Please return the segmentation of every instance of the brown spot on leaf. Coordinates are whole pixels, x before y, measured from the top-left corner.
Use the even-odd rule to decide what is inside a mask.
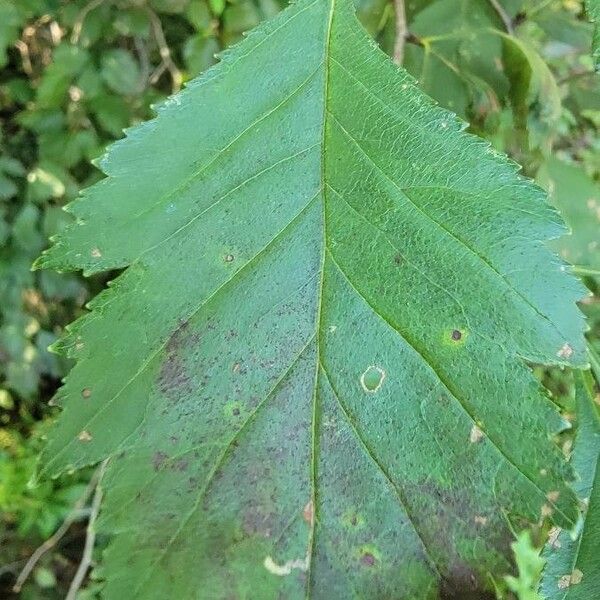
[[[476,572],[469,566],[463,563],[453,563],[449,565],[449,570],[442,583],[440,594],[440,600],[494,600],[497,596],[488,590],[481,587]]]
[[[564,575],[560,578],[557,585],[559,589],[565,589],[573,585],[577,585],[582,582],[583,576],[583,572],[578,569],[574,569],[572,573]]]
[[[570,580],[572,585],[576,585],[580,583],[582,581],[583,577],[583,572],[578,569],[574,569],[571,575],[571,580]]]
[[[185,459],[179,459],[173,463],[173,468],[178,471],[183,472],[187,470],[189,462]]]
[[[235,257],[231,254],[227,254],[224,259],[225,261],[225,262],[229,263],[233,262]]]
[[[83,398],[87,399],[91,397],[92,393],[91,389],[89,388],[84,388],[81,393]]]
[[[304,521],[310,525],[312,526],[313,525],[314,517],[313,504],[311,499],[305,506],[302,513]]]
[[[362,555],[361,559],[361,563],[366,566],[371,567],[375,565],[376,560],[373,554],[369,552],[367,552]]]
[[[165,346],[166,356],[163,363],[162,363],[157,383],[160,391],[167,396],[171,396],[173,400],[177,400],[180,396],[179,391],[189,385],[191,377],[186,372],[184,360],[186,348],[197,343],[199,339],[198,334],[190,334],[189,329],[189,323],[186,321],[181,321],[170,337]]]
[[[403,261],[403,259],[402,255],[398,253],[394,257],[394,261],[397,266],[401,265]]]
[[[159,471],[163,466],[168,459],[168,455],[161,451],[156,451],[153,455],[152,460],[152,464],[155,471]]]

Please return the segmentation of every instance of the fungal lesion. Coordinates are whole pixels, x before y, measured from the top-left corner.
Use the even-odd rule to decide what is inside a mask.
[[[386,377],[386,371],[381,367],[374,365],[370,365],[362,374],[360,378],[360,383],[363,390],[367,393],[375,393],[379,391]]]
[[[240,402],[230,402],[224,405],[224,410],[226,417],[231,418],[236,418],[240,416],[243,412],[243,408]]]
[[[365,519],[362,514],[358,512],[353,508],[347,510],[342,517],[342,522],[345,528],[353,530],[356,529],[362,529],[365,525]]]
[[[379,550],[374,545],[368,544],[361,547],[358,552],[359,556],[359,561],[362,566],[368,568],[373,568],[378,566],[381,562],[381,556]]]

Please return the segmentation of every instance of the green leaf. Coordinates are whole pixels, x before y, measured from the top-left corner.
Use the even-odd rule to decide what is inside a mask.
[[[530,533],[528,531],[524,531],[519,534],[517,541],[511,544],[515,556],[515,561],[519,570],[519,578],[508,576],[505,580],[510,590],[516,594],[519,600],[542,600],[536,591],[540,580],[545,561],[540,555],[540,551],[533,546]]]
[[[158,118],[127,132],[98,164],[108,175],[69,207],[77,220],[36,265],[91,273],[123,267],[127,270],[90,304],[91,312],[75,323],[55,349],[78,360],[56,400],[65,407],[42,458],[42,474],[56,474],[110,457],[100,532],[113,537],[104,559],[107,598],[380,598],[488,597],[490,577],[510,570],[511,521],[524,525],[548,514],[562,527],[573,527],[578,515],[576,497],[565,482],[572,472],[549,437],[566,426],[524,362],[580,366],[587,365],[582,318],[574,302],[585,292],[544,245],[565,230],[540,189],[517,175],[516,166],[464,130],[464,125],[421,93],[411,77],[393,65],[359,26],[349,0],[301,0],[249,35],[216,66],[158,108]]]
[[[102,57],[102,66],[101,73],[104,80],[108,87],[119,94],[127,96],[139,93],[140,89],[141,74],[137,63],[132,55],[128,51],[121,49],[113,49],[105,53]]]
[[[7,48],[11,46],[18,38],[19,28],[22,24],[17,6],[7,0],[0,0],[0,67],[4,67],[7,61]]]
[[[598,541],[600,534],[600,471],[598,467],[600,458],[600,414],[592,399],[592,383],[590,374],[585,374],[578,377],[576,389],[578,430],[573,455],[573,464],[579,477],[574,487],[587,510],[574,537],[567,531],[553,530],[544,552],[547,562],[542,581],[541,590],[547,600],[589,600],[600,596],[600,573],[598,569]]]
[[[45,71],[37,92],[37,98],[40,108],[55,108],[60,106],[67,98],[68,91],[74,80],[83,70],[89,60],[89,56],[88,52],[76,46],[73,46],[63,43],[54,50],[52,63]]]
[[[418,80],[421,88],[446,107],[462,116],[469,114],[469,109],[474,108],[473,112],[497,110],[499,103],[498,96],[503,96],[509,86],[503,72],[499,57],[502,43],[499,33],[494,27],[501,24],[497,13],[488,1],[466,0],[460,3],[460,9],[455,3],[438,0],[427,4],[410,22],[410,32],[418,37],[422,45],[409,44],[406,48],[406,67]]]
[[[594,23],[594,31],[592,43],[592,55],[594,60],[594,64],[597,71],[600,71],[600,0],[586,0],[585,5],[589,20]]]
[[[215,56],[219,49],[219,44],[217,39],[203,34],[199,34],[189,38],[186,42],[183,49],[183,53],[186,65],[189,71],[191,76],[197,75],[216,62]]]
[[[212,11],[215,16],[219,16],[223,13],[225,6],[225,0],[209,0],[209,4]]]
[[[561,113],[561,101],[559,88],[553,74],[546,63],[531,45],[513,36],[502,35],[503,43],[503,60],[510,83],[509,95],[514,115],[515,124],[517,128],[529,134],[535,133],[534,126],[543,130],[536,136],[539,140],[533,140],[534,147],[542,144],[547,145],[549,154],[552,143],[552,136]],[[538,117],[538,123],[530,118],[533,106],[537,109]]]
[[[557,158],[551,157],[544,164],[538,174],[538,181],[548,190],[551,201],[561,212],[571,232],[553,243],[563,258],[572,264],[600,270],[600,247],[598,237],[598,232],[600,224],[600,187],[585,173],[584,169],[577,165],[568,163]]]

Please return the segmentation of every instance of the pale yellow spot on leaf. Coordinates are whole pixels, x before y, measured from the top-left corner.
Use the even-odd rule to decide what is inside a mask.
[[[271,556],[267,556],[263,563],[265,568],[271,573],[275,575],[282,576],[289,575],[295,569],[303,571],[307,571],[309,566],[309,557],[307,556],[301,559],[297,559],[289,560],[281,565],[274,562]]]
[[[482,430],[475,424],[474,424],[470,432],[469,439],[471,443],[476,443],[482,440],[484,436],[484,434]]]
[[[82,430],[78,436],[78,440],[84,442],[88,442],[92,440],[92,437],[90,433],[86,430]]]
[[[583,577],[583,573],[579,569],[575,569],[572,573],[571,576],[570,581],[572,585],[576,585],[580,583],[582,581]]]
[[[573,348],[567,343],[565,343],[560,349],[557,353],[558,358],[569,359],[573,354]]]

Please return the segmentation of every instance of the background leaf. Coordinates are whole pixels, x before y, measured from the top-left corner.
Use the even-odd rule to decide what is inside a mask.
[[[585,374],[579,378],[577,388],[577,405],[578,431],[573,456],[573,464],[579,476],[574,488],[587,509],[573,537],[569,531],[562,531],[557,528],[551,532],[550,539],[544,553],[547,563],[542,581],[541,592],[547,600],[580,600],[592,598],[600,594],[600,575],[597,562],[598,536],[600,532],[600,469],[598,468],[600,456],[600,415],[592,397],[592,383],[590,374]]]

